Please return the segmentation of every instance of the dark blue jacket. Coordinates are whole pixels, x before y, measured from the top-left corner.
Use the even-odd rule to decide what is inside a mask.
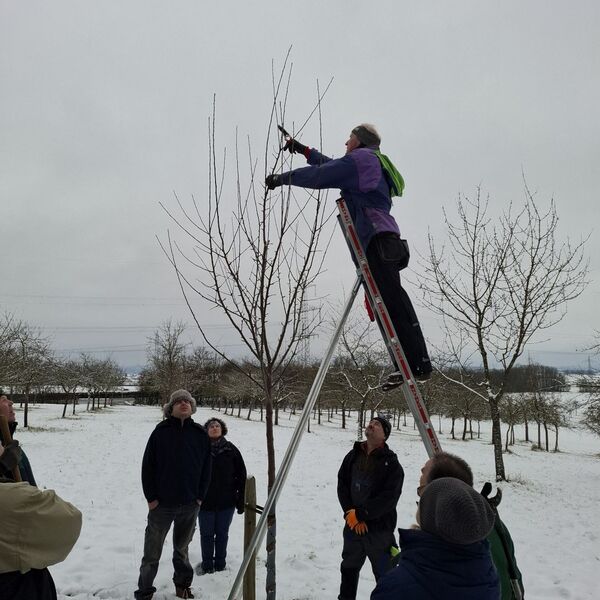
[[[21,458],[18,465],[22,481],[28,482],[31,485],[37,487],[37,483],[36,483],[30,463],[23,449],[21,447]],[[15,420],[14,422],[9,423],[9,430],[13,439],[18,424]],[[1,433],[0,434],[0,443],[4,444]]]
[[[188,504],[196,500],[203,500],[210,481],[211,473],[211,459],[209,438],[204,428],[189,417],[182,422],[179,418],[170,417],[158,424],[148,440],[142,463],[142,482],[144,495],[149,503],[157,499],[162,505],[173,506]]]
[[[380,579],[371,595],[371,600],[499,600],[500,595],[499,579],[491,558],[489,544],[486,540],[468,545],[451,544],[436,536],[420,530],[409,530],[399,529],[401,552],[398,566],[390,571]]]
[[[377,233],[392,231],[399,234],[398,225],[390,214],[391,205],[390,184],[374,149],[361,147],[338,159],[332,159],[323,155],[313,148],[306,159],[311,166],[296,169],[281,175],[281,183],[312,189],[339,188],[346,203],[365,251],[371,239]]]

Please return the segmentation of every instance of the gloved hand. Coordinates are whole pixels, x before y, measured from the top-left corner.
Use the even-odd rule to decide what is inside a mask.
[[[368,532],[368,528],[365,522],[363,521],[359,521],[355,527],[353,531],[358,535],[364,535]]]
[[[7,473],[11,473],[18,464],[21,458],[22,451],[17,440],[14,440],[5,446],[0,457],[0,465]]]
[[[302,154],[306,156],[306,154],[308,147],[302,144],[293,138],[289,138],[282,150],[287,150],[292,154],[298,153]]]
[[[357,516],[356,518],[356,514],[355,509],[349,509],[345,514],[345,520],[348,527],[352,530],[354,530],[354,529],[359,522]]]
[[[280,186],[282,185],[281,180],[281,176],[277,174],[271,174],[266,177],[265,182],[266,187],[270,190],[274,190],[275,188]]]
[[[238,506],[237,507],[236,509],[238,514],[244,514],[245,510],[245,506],[243,504]]]

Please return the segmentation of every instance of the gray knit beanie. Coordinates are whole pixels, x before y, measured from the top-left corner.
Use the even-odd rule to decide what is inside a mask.
[[[426,486],[422,493],[419,505],[419,517],[422,530],[438,536],[450,543],[465,545],[477,542],[485,539],[494,526],[495,515],[487,500],[467,484],[457,478],[445,477],[433,481]]]
[[[352,132],[363,145],[369,147],[374,146],[379,147],[381,142],[381,138],[374,125],[363,123],[354,128]]]
[[[189,401],[191,405],[192,410],[192,414],[196,412],[196,401],[188,391],[184,389],[180,389],[172,393],[170,397],[168,402],[163,406],[163,413],[166,419],[172,415],[172,410],[176,400],[180,399],[184,399]]]

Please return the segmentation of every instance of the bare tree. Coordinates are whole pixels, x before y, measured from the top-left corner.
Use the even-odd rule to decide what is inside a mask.
[[[357,439],[361,439],[366,417],[366,408],[370,404],[371,416],[384,399],[381,387],[390,368],[387,353],[380,336],[373,324],[365,318],[362,324],[358,310],[355,310],[342,330],[336,360],[330,371],[330,379],[339,382],[346,390],[347,395],[358,403],[357,420]]]
[[[580,392],[583,392],[583,400],[579,403],[584,409],[582,420],[583,425],[592,432],[600,436],[600,383],[597,376],[595,377],[589,374],[581,377],[578,382]],[[587,350],[600,355],[600,331],[594,331],[594,342]]]
[[[66,411],[70,399],[72,399],[72,414],[75,414],[77,399],[77,388],[83,383],[83,366],[81,362],[73,359],[55,361],[53,368],[53,379],[56,384],[60,385],[66,395],[63,409],[62,418],[66,418]]]
[[[464,364],[475,355],[482,368],[478,388],[490,406],[496,475],[497,481],[506,479],[502,450],[499,403],[504,393],[508,375],[534,335],[551,327],[564,317],[567,303],[581,294],[586,285],[587,263],[584,257],[585,240],[573,245],[568,241],[561,243],[558,238],[558,217],[553,200],[545,213],[539,210],[533,195],[525,183],[524,206],[515,212],[511,205],[496,222],[488,214],[488,199],[483,200],[479,187],[473,200],[462,196],[457,202],[457,220],[452,220],[444,211],[449,247],[437,246],[431,234],[429,238],[429,253],[421,286],[429,306],[443,318],[448,330],[448,339],[457,338],[469,341],[454,358],[458,362]],[[491,373],[497,364],[502,375],[493,384]]]
[[[38,329],[22,322],[14,322],[12,328],[11,343],[7,346],[5,357],[6,362],[7,382],[13,389],[21,393],[24,399],[23,427],[29,427],[29,404],[32,391],[48,381],[49,365],[52,360],[52,352],[48,339],[42,335]]]
[[[182,339],[186,326],[181,322],[174,322],[169,319],[160,326],[148,341],[147,350],[147,358],[149,366],[150,379],[154,387],[160,394],[163,404],[167,402],[171,393],[185,385],[185,373],[187,346]]]
[[[182,291],[204,342],[234,368],[239,368],[236,362],[212,337],[199,316],[198,302],[204,302],[220,311],[260,369],[245,374],[263,394],[266,414],[268,489],[272,488],[275,478],[275,456],[273,434],[273,411],[281,381],[298,350],[298,345],[316,326],[316,319],[307,319],[303,304],[309,287],[313,284],[321,269],[323,254],[317,251],[328,213],[321,192],[312,193],[283,188],[271,193],[262,184],[265,175],[282,168],[283,155],[275,125],[284,122],[286,100],[289,87],[290,68],[286,62],[278,77],[273,75],[273,100],[266,138],[264,158],[262,164],[254,157],[249,139],[247,145],[247,176],[236,137],[233,178],[226,169],[227,157],[225,152],[222,164],[217,157],[215,109],[209,123],[209,183],[207,199],[199,204],[193,199],[188,209],[176,198],[180,215],[164,207],[181,234],[180,242],[175,242],[169,233],[163,247],[178,276]],[[267,549],[267,600],[275,599],[275,511],[268,518]],[[322,95],[317,88],[319,109]]]

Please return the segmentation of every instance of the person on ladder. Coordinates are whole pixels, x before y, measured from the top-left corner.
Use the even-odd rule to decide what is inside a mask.
[[[399,227],[391,213],[392,196],[401,196],[404,188],[403,178],[388,158],[379,151],[381,138],[374,126],[366,123],[354,127],[346,144],[346,154],[342,158],[332,159],[292,138],[288,138],[284,149],[290,152],[303,154],[310,166],[267,176],[265,183],[270,191],[284,184],[312,189],[339,188],[350,212],[372,273],[388,311],[414,377],[422,382],[430,377],[432,369],[421,327],[410,299],[401,284],[399,270],[405,266],[408,254],[400,239]]]

